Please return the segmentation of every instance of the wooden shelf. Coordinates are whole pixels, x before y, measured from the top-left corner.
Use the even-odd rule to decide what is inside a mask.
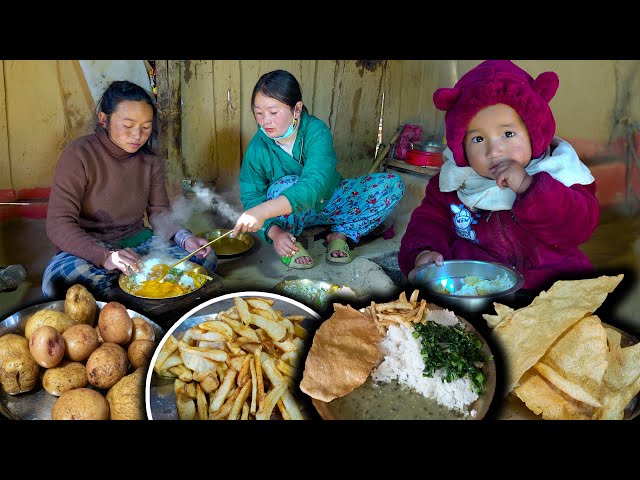
[[[396,170],[405,171],[415,173],[432,177],[440,171],[440,167],[434,167],[426,166],[424,167],[410,164],[402,160],[396,159],[384,159],[383,164],[386,168],[390,168]]]

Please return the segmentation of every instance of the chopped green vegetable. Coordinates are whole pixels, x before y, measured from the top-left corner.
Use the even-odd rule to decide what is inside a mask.
[[[454,326],[446,326],[433,322],[429,322],[425,324],[419,323],[415,325],[414,337],[420,336],[422,347],[421,353],[425,365],[423,376],[432,377],[436,370],[442,370],[444,374],[443,380],[450,382],[459,378],[467,377],[471,380],[473,388],[479,395],[482,391],[485,377],[481,370],[483,363],[487,360],[482,353],[482,342],[474,333],[458,325]]]

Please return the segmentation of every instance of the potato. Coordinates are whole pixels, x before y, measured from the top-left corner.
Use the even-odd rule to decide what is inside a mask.
[[[148,366],[155,349],[155,342],[150,340],[140,339],[142,340],[136,340],[131,343],[128,348],[127,353],[130,364],[135,368],[146,367]]]
[[[118,302],[113,301],[107,303],[100,311],[98,322],[99,329],[101,336],[105,342],[120,344],[126,344],[130,339],[133,332],[133,323],[125,307]]]
[[[109,405],[106,399],[98,392],[94,390],[86,388],[78,388],[64,392],[56,401],[51,410],[51,418],[54,420],[107,420],[109,417]]]
[[[79,362],[87,359],[91,354],[100,344],[97,331],[88,324],[77,324],[67,329],[62,336],[65,343],[66,355],[70,360]]]
[[[79,362],[75,362],[64,360],[57,366],[46,370],[43,376],[42,381],[44,389],[49,393],[56,396],[60,396],[65,392],[73,389],[86,387],[88,382],[87,378],[85,365]]]
[[[93,296],[83,285],[75,284],[67,290],[64,306],[64,310],[67,315],[77,323],[86,324],[93,326],[95,324],[97,308],[97,304]]]
[[[61,334],[54,328],[48,325],[44,325],[34,330],[29,339],[29,348],[32,358],[41,366],[47,368],[54,367],[60,363],[65,353],[65,343]]]
[[[25,326],[25,337],[29,339],[34,330],[41,326],[45,325],[53,327],[61,334],[68,328],[77,323],[63,312],[49,309],[45,309],[37,312],[28,319]]]
[[[95,328],[96,334],[97,332],[98,340],[99,344],[105,343],[100,333],[100,330],[98,325],[96,325]]]
[[[135,317],[132,319],[133,323],[133,331],[131,339],[132,342],[138,340],[148,340],[155,341],[155,332],[153,327],[150,323],[143,319],[139,317]]]
[[[32,390],[36,384],[40,368],[38,364],[32,357],[29,350],[28,341],[26,338],[16,334],[6,334],[0,338],[0,383],[7,394],[14,395],[26,392]]]
[[[124,377],[113,386],[107,393],[106,398],[110,407],[110,420],[142,420],[147,419],[145,408],[144,393],[146,375],[147,369],[139,368],[132,373]]]
[[[121,346],[114,343],[105,342],[92,353],[86,363],[86,372],[89,383],[99,388],[110,388],[127,374],[128,364],[127,353]]]

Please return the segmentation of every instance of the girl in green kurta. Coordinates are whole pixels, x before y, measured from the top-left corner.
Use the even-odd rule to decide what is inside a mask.
[[[239,218],[234,228],[233,237],[242,232],[258,232],[262,239],[271,244],[284,263],[293,268],[312,268],[314,260],[296,239],[303,229],[315,225],[331,225],[331,232],[327,237],[328,248],[326,262],[339,264],[348,263],[353,259],[346,241],[348,237],[356,243],[383,221],[402,197],[404,190],[402,180],[395,173],[377,173],[350,179],[342,179],[336,167],[337,161],[330,130],[322,120],[309,114],[302,101],[300,85],[292,74],[283,70],[275,70],[260,77],[252,93],[251,106],[259,128],[249,144],[244,157],[239,178],[241,200],[246,211]]]

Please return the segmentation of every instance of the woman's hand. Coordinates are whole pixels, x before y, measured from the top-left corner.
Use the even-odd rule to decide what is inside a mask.
[[[256,232],[261,229],[267,217],[263,203],[247,210],[241,215],[237,221],[232,234],[230,235],[234,238],[237,237],[240,233],[247,232]]]
[[[443,257],[440,253],[433,251],[425,250],[418,255],[415,260],[415,267],[418,267],[419,265],[435,263],[436,266],[441,266],[445,263]]]
[[[273,241],[273,246],[276,252],[280,257],[289,256],[293,256],[299,249],[296,243],[296,238],[289,232],[283,230],[276,226],[271,228],[269,233]],[[272,231],[277,228],[277,230],[272,233]]]
[[[527,190],[532,181],[532,177],[526,172],[523,165],[513,160],[507,160],[497,164],[490,169],[490,173],[494,174],[497,185],[502,189],[509,187],[514,193],[519,194]]]
[[[127,275],[140,272],[141,271],[140,256],[130,248],[126,248],[118,251],[114,251],[104,260],[102,265],[105,269],[110,270],[118,269]]]
[[[186,239],[184,245],[184,249],[188,252],[193,252],[210,241],[200,237],[195,236],[191,236]],[[194,254],[197,258],[202,259],[206,258],[210,254],[212,250],[211,245]]]

